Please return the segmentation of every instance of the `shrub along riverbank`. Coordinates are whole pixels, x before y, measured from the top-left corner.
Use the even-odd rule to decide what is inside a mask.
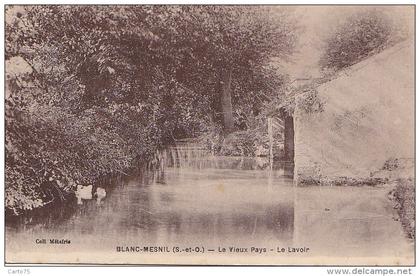
[[[6,192],[5,199],[7,212],[16,214],[42,206],[52,202],[60,202],[73,193],[76,185],[88,185],[96,183],[108,175],[122,173],[137,164],[139,160],[148,160],[160,145],[159,131],[151,126],[143,125],[138,122],[122,119],[128,115],[123,109],[119,116],[113,116],[106,110],[99,108],[94,108],[86,110],[79,115],[74,115],[57,108],[46,108],[38,106],[35,112],[26,111],[20,112],[19,116],[9,117],[6,121],[7,136],[6,141]],[[152,135],[157,139],[149,139]]]
[[[397,184],[395,188],[390,192],[391,199],[394,203],[394,207],[398,211],[399,219],[407,236],[411,239],[415,240],[415,184],[414,180],[410,178],[405,180],[401,179],[397,180]]]

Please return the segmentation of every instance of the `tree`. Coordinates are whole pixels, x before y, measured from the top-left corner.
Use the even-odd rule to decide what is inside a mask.
[[[232,132],[234,128],[234,120],[232,111],[236,109],[234,105],[241,105],[247,100],[253,103],[269,100],[275,90],[279,91],[279,87],[267,85],[274,83],[278,84],[283,79],[281,75],[275,73],[276,69],[268,66],[271,60],[276,57],[285,59],[293,53],[295,42],[295,28],[287,14],[283,11],[273,12],[269,8],[261,7],[210,7],[197,9],[204,18],[200,21],[204,22],[198,36],[205,39],[207,46],[200,49],[205,55],[208,66],[206,70],[215,72],[213,83],[219,84],[213,99],[214,103],[214,112],[222,115],[222,121],[226,133]],[[267,80],[266,76],[273,78],[272,82]],[[258,78],[267,81],[265,82],[259,81]],[[261,86],[254,86],[257,82]],[[218,116],[213,116],[217,120]]]
[[[217,125],[223,126],[226,133],[233,131],[238,124],[239,114],[260,112],[266,102],[276,95],[285,78],[269,65],[273,57],[286,58],[292,53],[295,39],[293,25],[284,12],[275,13],[264,7],[193,6],[42,6],[8,7],[6,14],[6,65],[19,59],[30,69],[18,76],[7,76],[6,123],[6,158],[8,207],[15,209],[27,202],[28,209],[40,205],[39,197],[44,204],[54,193],[77,183],[91,183],[110,172],[123,171],[139,160],[146,160],[158,149],[174,142],[176,138],[194,137]],[[23,187],[30,187],[24,200],[19,194]]]

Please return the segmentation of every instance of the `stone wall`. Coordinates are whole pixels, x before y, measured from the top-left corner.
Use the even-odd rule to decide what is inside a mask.
[[[348,178],[357,180],[370,178],[383,168],[387,160],[414,160],[414,110],[415,106],[414,71],[414,50],[412,41],[406,41],[367,59],[341,72],[333,79],[317,87],[317,96],[322,104],[322,109],[312,112],[297,105],[294,112],[295,138],[295,179],[298,184],[304,183],[327,184],[339,179]],[[306,96],[304,92],[295,98],[297,103],[303,100]],[[408,173],[414,173],[413,167]]]

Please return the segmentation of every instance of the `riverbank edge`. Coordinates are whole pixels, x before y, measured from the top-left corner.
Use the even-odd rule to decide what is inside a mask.
[[[368,186],[373,187],[382,186],[388,183],[388,178],[378,178],[374,177],[358,178],[343,176],[329,179],[316,176],[312,177],[308,176],[303,177],[299,175],[295,179],[297,186],[303,186],[301,187],[310,186],[356,186],[354,187]]]

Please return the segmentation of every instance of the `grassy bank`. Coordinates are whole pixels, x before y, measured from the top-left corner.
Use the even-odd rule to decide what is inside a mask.
[[[398,212],[399,218],[406,234],[410,239],[415,239],[415,184],[413,179],[399,179],[397,184],[395,188],[391,191],[390,196],[394,203],[394,208],[396,208]]]

